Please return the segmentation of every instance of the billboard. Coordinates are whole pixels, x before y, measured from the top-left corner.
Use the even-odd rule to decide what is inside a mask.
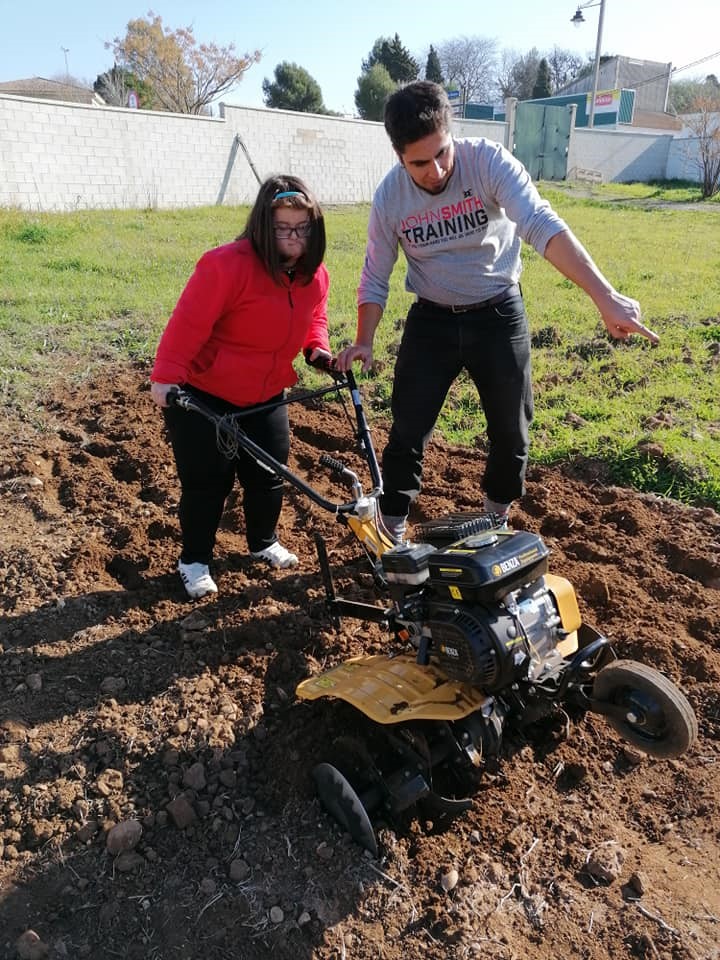
[[[621,89],[608,90],[598,91],[595,97],[595,115],[602,114],[613,114],[618,115],[620,111]],[[589,116],[590,111],[591,93],[586,94],[586,111]]]

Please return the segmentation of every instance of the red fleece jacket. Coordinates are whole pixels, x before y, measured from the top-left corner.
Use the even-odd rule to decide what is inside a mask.
[[[327,320],[328,272],[322,264],[308,286],[298,279],[285,278],[282,286],[274,282],[246,239],[242,239],[207,252],[200,259],[171,316],[159,344],[151,377],[154,382],[188,384],[240,406],[264,402],[298,381],[292,363],[301,350],[319,348],[329,351]]]

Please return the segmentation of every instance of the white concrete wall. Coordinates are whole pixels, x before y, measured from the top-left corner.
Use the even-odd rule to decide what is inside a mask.
[[[568,177],[572,177],[573,170],[593,170],[601,172],[604,182],[615,182],[643,181],[665,178],[670,148],[673,139],[672,135],[658,135],[613,131],[604,132],[580,128],[573,130],[568,158]]]
[[[376,186],[396,160],[382,124],[285,111],[236,107],[225,105],[224,112],[230,142],[237,132],[245,144],[251,160],[261,179],[273,173],[292,173],[305,179],[323,203],[346,203],[369,202]],[[231,184],[243,184],[243,189],[225,197],[229,203],[247,202],[256,196],[257,183],[241,147],[236,156]]]
[[[698,182],[702,182],[702,175],[700,159],[699,141],[691,136],[686,138],[675,138],[672,142],[669,153],[666,177],[670,179],[688,180]]]
[[[305,178],[324,204],[369,202],[379,181],[396,161],[382,124],[342,118],[226,105],[218,118],[80,105],[0,94],[0,205],[32,210],[68,210],[82,208],[163,208],[252,202],[258,189],[254,168],[261,180],[273,173],[290,172]],[[575,130],[570,144],[569,169],[601,170],[604,180],[643,180],[676,176],[694,179],[691,161],[682,161],[682,149],[673,145],[671,135],[657,136],[627,132]],[[458,136],[485,136],[508,145],[508,124],[494,121],[456,120],[454,128]],[[682,167],[683,174],[667,172]]]
[[[228,124],[214,119],[107,108],[4,96],[0,98],[0,204],[40,210],[109,207],[179,206],[214,202],[212,184],[220,185],[223,169],[222,155],[228,156]]]
[[[453,131],[456,136],[461,137],[484,137],[501,143],[507,147],[508,145],[508,123],[500,121],[460,119],[453,120]]]
[[[700,141],[697,135],[698,125],[702,118],[700,114],[687,114],[682,117],[683,127],[671,146],[668,167],[668,177],[687,180],[702,181],[703,177],[700,156]],[[714,113],[705,117],[707,134],[717,137],[720,130],[720,113]]]
[[[272,173],[289,172],[305,177],[324,203],[368,202],[376,185],[395,160],[382,124],[279,111],[226,106],[220,119],[157,112],[79,105],[0,95],[0,205],[42,210],[64,210],[80,208],[169,207],[251,202],[257,191],[257,180],[244,151],[234,139],[238,133],[261,180]]]

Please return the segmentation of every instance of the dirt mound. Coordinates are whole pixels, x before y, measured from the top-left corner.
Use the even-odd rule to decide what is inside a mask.
[[[337,634],[326,620],[312,537],[316,528],[326,536],[340,595],[374,602],[372,579],[341,527],[301,495],[288,492],[280,539],[302,558],[298,569],[273,573],[248,559],[237,498],[225,513],[217,555],[218,597],[189,604],[174,570],[178,549],[175,467],[142,370],[116,371],[80,390],[61,384],[45,405],[48,420],[38,429],[3,414],[0,474],[0,685],[0,956],[113,958],[302,958],[363,960],[466,957],[709,960],[720,957],[720,516],[609,486],[585,473],[531,468],[527,496],[512,518],[515,526],[539,532],[551,549],[551,569],[574,583],[584,618],[611,638],[619,654],[654,665],[684,689],[698,715],[700,739],[687,758],[656,762],[624,746],[601,718],[588,716],[548,743],[522,745],[481,788],[473,808],[443,830],[415,821],[404,832],[383,831],[381,860],[370,859],[325,816],[315,799],[309,772],[338,730],[339,715],[328,702],[298,703],[293,692],[299,680],[346,656],[388,649],[389,638],[371,623],[347,620]],[[330,498],[345,498],[318,463],[321,451],[352,460],[352,436],[341,407],[328,403],[310,409],[294,404],[292,465]],[[413,522],[477,506],[482,451],[453,449],[437,440],[427,459],[427,484]],[[454,869],[458,882],[446,893],[441,877]]]

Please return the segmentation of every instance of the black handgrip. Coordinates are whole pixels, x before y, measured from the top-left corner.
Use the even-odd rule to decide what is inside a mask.
[[[180,387],[173,387],[166,395],[166,403],[168,407],[177,406],[187,411],[192,410],[201,414],[209,419],[213,419],[213,413],[209,408],[197,401],[195,397]]]
[[[347,469],[342,462],[326,454],[322,454],[320,458],[320,464],[329,468],[333,472],[343,476]]]
[[[306,364],[320,370],[328,372],[334,372],[334,359],[323,354],[319,355],[315,360],[310,360],[313,352],[312,348],[306,348],[304,351],[304,356]]]
[[[335,366],[335,358],[320,355],[314,360],[310,360],[313,350],[307,347],[303,354],[307,365],[327,373],[337,382],[344,383],[347,379],[346,374],[338,370]]]

